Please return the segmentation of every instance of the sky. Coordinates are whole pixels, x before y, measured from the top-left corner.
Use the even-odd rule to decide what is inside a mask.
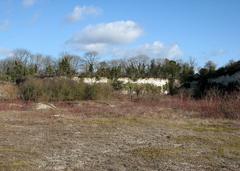
[[[196,60],[198,66],[203,66],[206,61],[213,60],[219,67],[225,64],[230,60],[240,60],[240,0],[0,0],[0,57],[3,58],[11,55],[13,50],[21,48],[26,49],[34,53],[40,53],[56,57],[63,52],[81,55],[89,51],[97,51],[99,55],[102,59],[113,59],[143,55],[156,58],[180,59],[186,61],[191,58]]]

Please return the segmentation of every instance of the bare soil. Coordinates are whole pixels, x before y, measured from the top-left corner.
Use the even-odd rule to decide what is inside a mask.
[[[101,101],[69,102],[55,103],[56,108],[52,108],[44,110],[38,110],[34,107],[36,104],[27,104],[15,102],[4,102],[0,104],[0,170],[44,170],[75,171],[82,170],[86,171],[95,170],[115,170],[113,171],[142,170],[146,171],[153,170],[222,170],[227,171],[232,170],[236,171],[240,170],[240,125],[239,121],[220,119],[206,119],[198,118],[199,114],[168,108],[164,108],[157,105],[152,105],[126,101]]]

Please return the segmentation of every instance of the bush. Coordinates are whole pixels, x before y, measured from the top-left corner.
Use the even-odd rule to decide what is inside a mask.
[[[18,87],[14,84],[8,82],[4,82],[0,81],[0,100],[16,100],[18,97]]]
[[[81,100],[83,97],[84,89],[84,85],[76,82],[69,79],[34,79],[30,78],[20,85],[20,90],[21,98],[28,101],[30,100],[35,101],[39,101],[37,100],[44,101],[52,101],[73,100]]]
[[[158,87],[150,84],[146,84],[145,87],[145,96],[149,99],[153,100],[157,100],[161,95],[164,91],[164,87]]]
[[[188,111],[195,111],[199,113],[202,117],[211,118],[221,118],[236,119],[240,119],[240,94],[239,92],[235,92],[230,94],[222,94],[222,92],[217,90],[218,89],[212,89],[205,93],[207,94],[203,97],[205,98],[197,99],[193,98],[184,94],[177,96],[172,97],[169,101],[169,102],[166,106],[172,107],[173,108],[177,108]]]
[[[130,96],[131,100],[135,99],[134,98],[135,95],[137,99],[143,98],[146,99],[156,100],[157,98],[161,97],[161,96],[164,91],[164,87],[160,87],[149,84],[141,84],[127,83],[125,86],[125,88]]]
[[[96,96],[96,92],[95,85],[86,85],[85,89],[84,93],[85,91],[84,96],[84,100],[94,100],[95,96]]]
[[[84,100],[99,100],[108,99],[112,98],[113,93],[113,89],[111,85],[106,83],[104,84],[97,84],[87,85],[85,86],[84,95]]]
[[[111,85],[107,83],[103,84],[97,84],[96,87],[96,99],[111,99],[113,97],[113,93],[114,91]]]
[[[21,98],[26,101],[62,101],[83,100],[93,100],[110,98],[112,93],[112,89],[110,85],[108,84],[100,84],[88,85],[82,82],[77,82],[70,79],[65,78],[43,79],[38,79],[28,78],[24,83],[20,85],[20,90]]]
[[[28,82],[24,84],[20,87],[20,90],[21,98],[26,101],[30,101],[31,100],[36,101],[38,98],[39,97],[38,92],[39,94],[41,90],[37,88],[39,88],[35,82]]]
[[[114,90],[122,90],[124,86],[123,82],[116,79],[115,78],[112,82],[112,84],[111,84]]]

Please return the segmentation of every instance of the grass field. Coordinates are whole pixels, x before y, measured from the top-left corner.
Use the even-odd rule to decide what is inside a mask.
[[[204,119],[199,117],[198,113],[181,111],[177,109],[165,108],[154,105],[125,101],[86,101],[84,102],[58,103],[54,104],[56,108],[41,110],[37,110],[35,103],[27,104],[14,102],[10,103],[2,102],[0,116],[0,170],[65,170],[69,171],[74,170],[147,170],[225,170],[227,171],[232,170],[236,171],[240,169],[240,125],[239,121],[223,119]]]

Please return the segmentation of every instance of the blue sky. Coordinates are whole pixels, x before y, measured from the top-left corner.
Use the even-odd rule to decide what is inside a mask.
[[[24,0],[0,0],[0,58],[9,55],[11,51],[17,48],[24,48],[29,50],[34,53],[42,53],[48,55],[56,56],[65,51],[80,55],[87,51],[95,50],[105,59],[132,56],[143,54],[153,57],[164,57],[187,60],[191,57],[195,58],[197,62],[201,67],[207,60],[213,60],[220,66],[226,63],[231,59],[240,60],[240,0],[130,0]]]

